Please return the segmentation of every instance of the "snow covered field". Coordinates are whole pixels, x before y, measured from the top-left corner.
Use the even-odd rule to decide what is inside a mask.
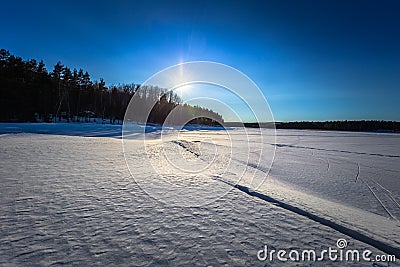
[[[158,128],[148,129],[145,147],[140,135],[130,134],[121,145],[121,126],[81,124],[0,124],[0,264],[5,266],[70,265],[191,266],[274,266],[285,265],[344,266],[398,266],[393,263],[331,261],[327,259],[321,262],[303,261],[298,262],[264,261],[258,260],[257,253],[267,245],[269,249],[321,251],[330,248],[337,249],[337,239],[347,239],[348,249],[371,250],[373,255],[400,254],[400,134],[281,130],[275,131],[265,129],[261,140],[258,129],[233,129],[226,131],[207,129],[177,132],[172,130],[161,135]]]

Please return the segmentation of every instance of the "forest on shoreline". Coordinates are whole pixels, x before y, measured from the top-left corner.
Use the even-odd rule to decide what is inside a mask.
[[[92,122],[121,123],[128,105],[133,95],[137,94],[141,103],[155,103],[145,123],[163,124],[170,111],[178,107],[180,119],[199,117],[189,123],[209,125],[215,125],[217,120],[223,122],[221,115],[209,109],[201,107],[184,104],[176,93],[156,86],[142,86],[138,84],[122,84],[106,86],[105,80],[93,81],[88,72],[81,69],[71,69],[59,62],[55,65],[51,71],[47,70],[43,60],[39,61],[32,59],[24,60],[20,57],[12,55],[8,50],[0,49],[0,122]]]
[[[400,122],[394,121],[372,120],[368,120],[350,121],[346,120],[344,121],[335,121],[313,122],[302,121],[300,122],[283,122],[275,124],[277,129],[298,129],[321,130],[326,130],[349,131],[387,131],[400,132]]]
[[[311,130],[324,130],[347,131],[383,131],[400,132],[400,122],[394,121],[372,120],[358,120],[351,121],[345,120],[343,121],[305,121],[283,122],[278,122],[270,123],[272,122],[250,123],[230,122],[225,123],[224,126],[238,127],[243,125],[249,128],[265,128],[288,129]]]
[[[156,103],[148,117],[146,123],[162,124],[172,110],[178,108],[180,116],[179,121],[191,121],[188,123],[207,125],[220,125],[217,121],[222,122],[224,126],[241,126],[257,128],[296,129],[329,130],[356,131],[387,131],[400,132],[400,122],[394,121],[365,120],[353,121],[333,121],[315,122],[311,121],[251,123],[225,122],[220,114],[206,108],[184,104],[176,93],[154,86],[142,86],[136,83],[112,85],[107,87],[104,80],[93,81],[88,72],[81,69],[70,69],[59,62],[54,66],[52,71],[48,71],[43,61],[38,61],[34,59],[24,60],[20,57],[12,55],[8,50],[0,49],[0,122],[73,122],[122,123],[128,105],[132,97],[137,94],[142,103]],[[199,117],[198,119],[189,120],[193,117]]]

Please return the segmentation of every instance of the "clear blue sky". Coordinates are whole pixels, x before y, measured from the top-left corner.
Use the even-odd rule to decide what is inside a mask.
[[[236,68],[248,75],[261,89],[269,102],[276,120],[280,121],[301,120],[371,119],[400,120],[400,1],[295,1],[189,1],[53,1],[15,1],[2,1],[0,46],[23,58],[43,59],[50,71],[58,60],[67,66],[86,69],[95,80],[103,77],[107,84],[132,82],[141,83],[154,73],[164,68],[181,62],[197,60],[208,60],[223,63]]]

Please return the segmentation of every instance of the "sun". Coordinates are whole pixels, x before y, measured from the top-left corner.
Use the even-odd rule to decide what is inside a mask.
[[[190,94],[193,89],[192,85],[188,84],[184,84],[184,85],[179,86],[174,89],[174,91],[182,100],[187,99],[190,95]]]

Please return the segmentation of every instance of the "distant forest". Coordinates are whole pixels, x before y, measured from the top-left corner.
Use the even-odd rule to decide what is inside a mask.
[[[24,60],[20,57],[12,55],[8,50],[0,49],[0,122],[83,122],[98,121],[110,123],[121,123],[124,118],[125,111],[133,95],[137,93],[142,101],[156,103],[146,122],[158,124],[163,123],[166,117],[174,108],[179,107],[181,118],[188,118],[195,116],[202,117],[191,121],[191,123],[210,125],[218,124],[214,121],[223,121],[222,116],[214,111],[205,108],[183,104],[181,99],[174,93],[155,86],[142,86],[138,84],[123,84],[107,86],[104,80],[92,81],[88,72],[81,69],[71,69],[58,62],[50,72],[46,68],[44,62],[33,59]]]
[[[366,120],[356,121],[336,121],[314,122],[304,122],[306,121],[298,122],[286,122],[276,123],[276,129],[305,129],[328,130],[353,131],[396,131],[396,132],[400,131],[400,122],[392,121]]]
[[[287,129],[293,129],[316,130],[326,130],[349,131],[387,131],[400,132],[400,122],[394,121],[365,120],[355,121],[335,121],[313,122],[308,121],[286,122],[264,123],[244,123],[244,127],[255,128],[266,128]],[[224,124],[227,126],[238,126],[243,125],[240,123],[229,123],[229,122]]]

